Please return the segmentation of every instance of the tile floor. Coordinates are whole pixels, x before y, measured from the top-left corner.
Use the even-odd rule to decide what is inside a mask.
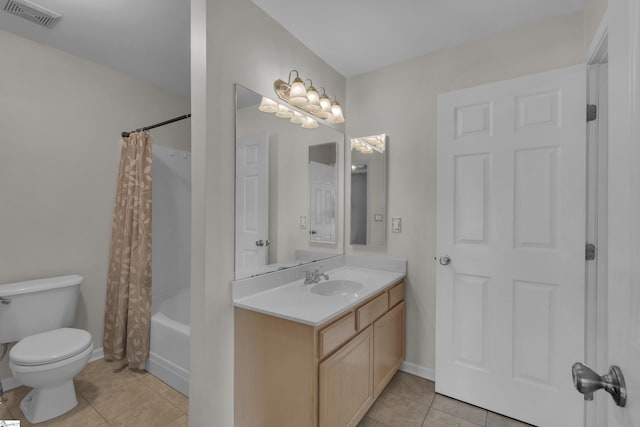
[[[112,364],[100,360],[91,363],[76,377],[75,381],[79,404],[74,410],[55,419],[36,425],[44,427],[143,427],[147,426],[188,427],[188,398],[150,374],[134,372],[125,369],[117,373],[113,372]],[[450,398],[436,394],[433,382],[399,371],[357,427],[531,427],[525,424]],[[20,419],[22,427],[32,426],[25,419],[19,407],[20,402],[29,389],[24,386],[4,393],[9,402],[0,406],[0,419]]]
[[[433,382],[402,372],[398,372],[374,404],[360,423],[358,427],[499,427],[532,427],[529,425],[435,393],[435,388]]]
[[[143,372],[132,372],[127,369],[114,373],[112,364],[99,360],[89,364],[75,379],[76,391],[79,404],[74,410],[47,422],[37,424],[38,427],[123,427],[128,426],[143,427],[151,426],[176,427],[188,427],[188,398],[150,374]],[[4,393],[9,402],[0,406],[0,419],[21,419],[21,427],[32,426],[26,420],[19,406],[21,400],[30,389],[26,387],[20,387]]]

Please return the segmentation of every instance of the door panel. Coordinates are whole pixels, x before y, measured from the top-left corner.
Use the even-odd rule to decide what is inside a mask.
[[[584,356],[584,275],[586,150],[585,145],[585,67],[577,66],[440,95],[438,106],[438,256],[448,255],[452,260],[449,265],[439,267],[437,275],[436,358],[436,391],[539,426],[583,426],[583,402],[573,389],[570,368],[573,362]]]

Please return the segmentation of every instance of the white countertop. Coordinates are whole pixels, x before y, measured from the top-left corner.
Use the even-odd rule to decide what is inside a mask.
[[[329,280],[350,280],[362,283],[364,287],[356,295],[348,296],[341,295],[327,296],[316,295],[309,290],[315,285],[303,285],[305,280],[301,279],[272,288],[268,290],[239,298],[234,298],[233,302],[234,306],[278,317],[313,326],[318,326],[364,301],[379,291],[405,277],[406,273],[351,266],[347,265],[326,271],[329,276]]]

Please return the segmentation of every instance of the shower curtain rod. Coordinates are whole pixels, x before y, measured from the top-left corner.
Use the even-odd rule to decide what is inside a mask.
[[[191,113],[189,113],[182,116],[176,117],[163,122],[152,125],[138,129],[134,131],[129,132],[123,131],[121,135],[124,139],[124,137],[129,137],[130,133],[142,131],[146,131],[151,129],[163,126],[168,124],[186,119],[191,117]]]

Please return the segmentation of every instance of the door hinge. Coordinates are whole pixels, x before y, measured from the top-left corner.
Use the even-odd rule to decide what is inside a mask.
[[[587,261],[594,260],[595,260],[596,256],[596,248],[595,244],[587,243],[585,247],[585,257]]]
[[[587,122],[595,121],[597,117],[597,106],[593,104],[589,104],[587,105],[587,109],[586,116]]]

